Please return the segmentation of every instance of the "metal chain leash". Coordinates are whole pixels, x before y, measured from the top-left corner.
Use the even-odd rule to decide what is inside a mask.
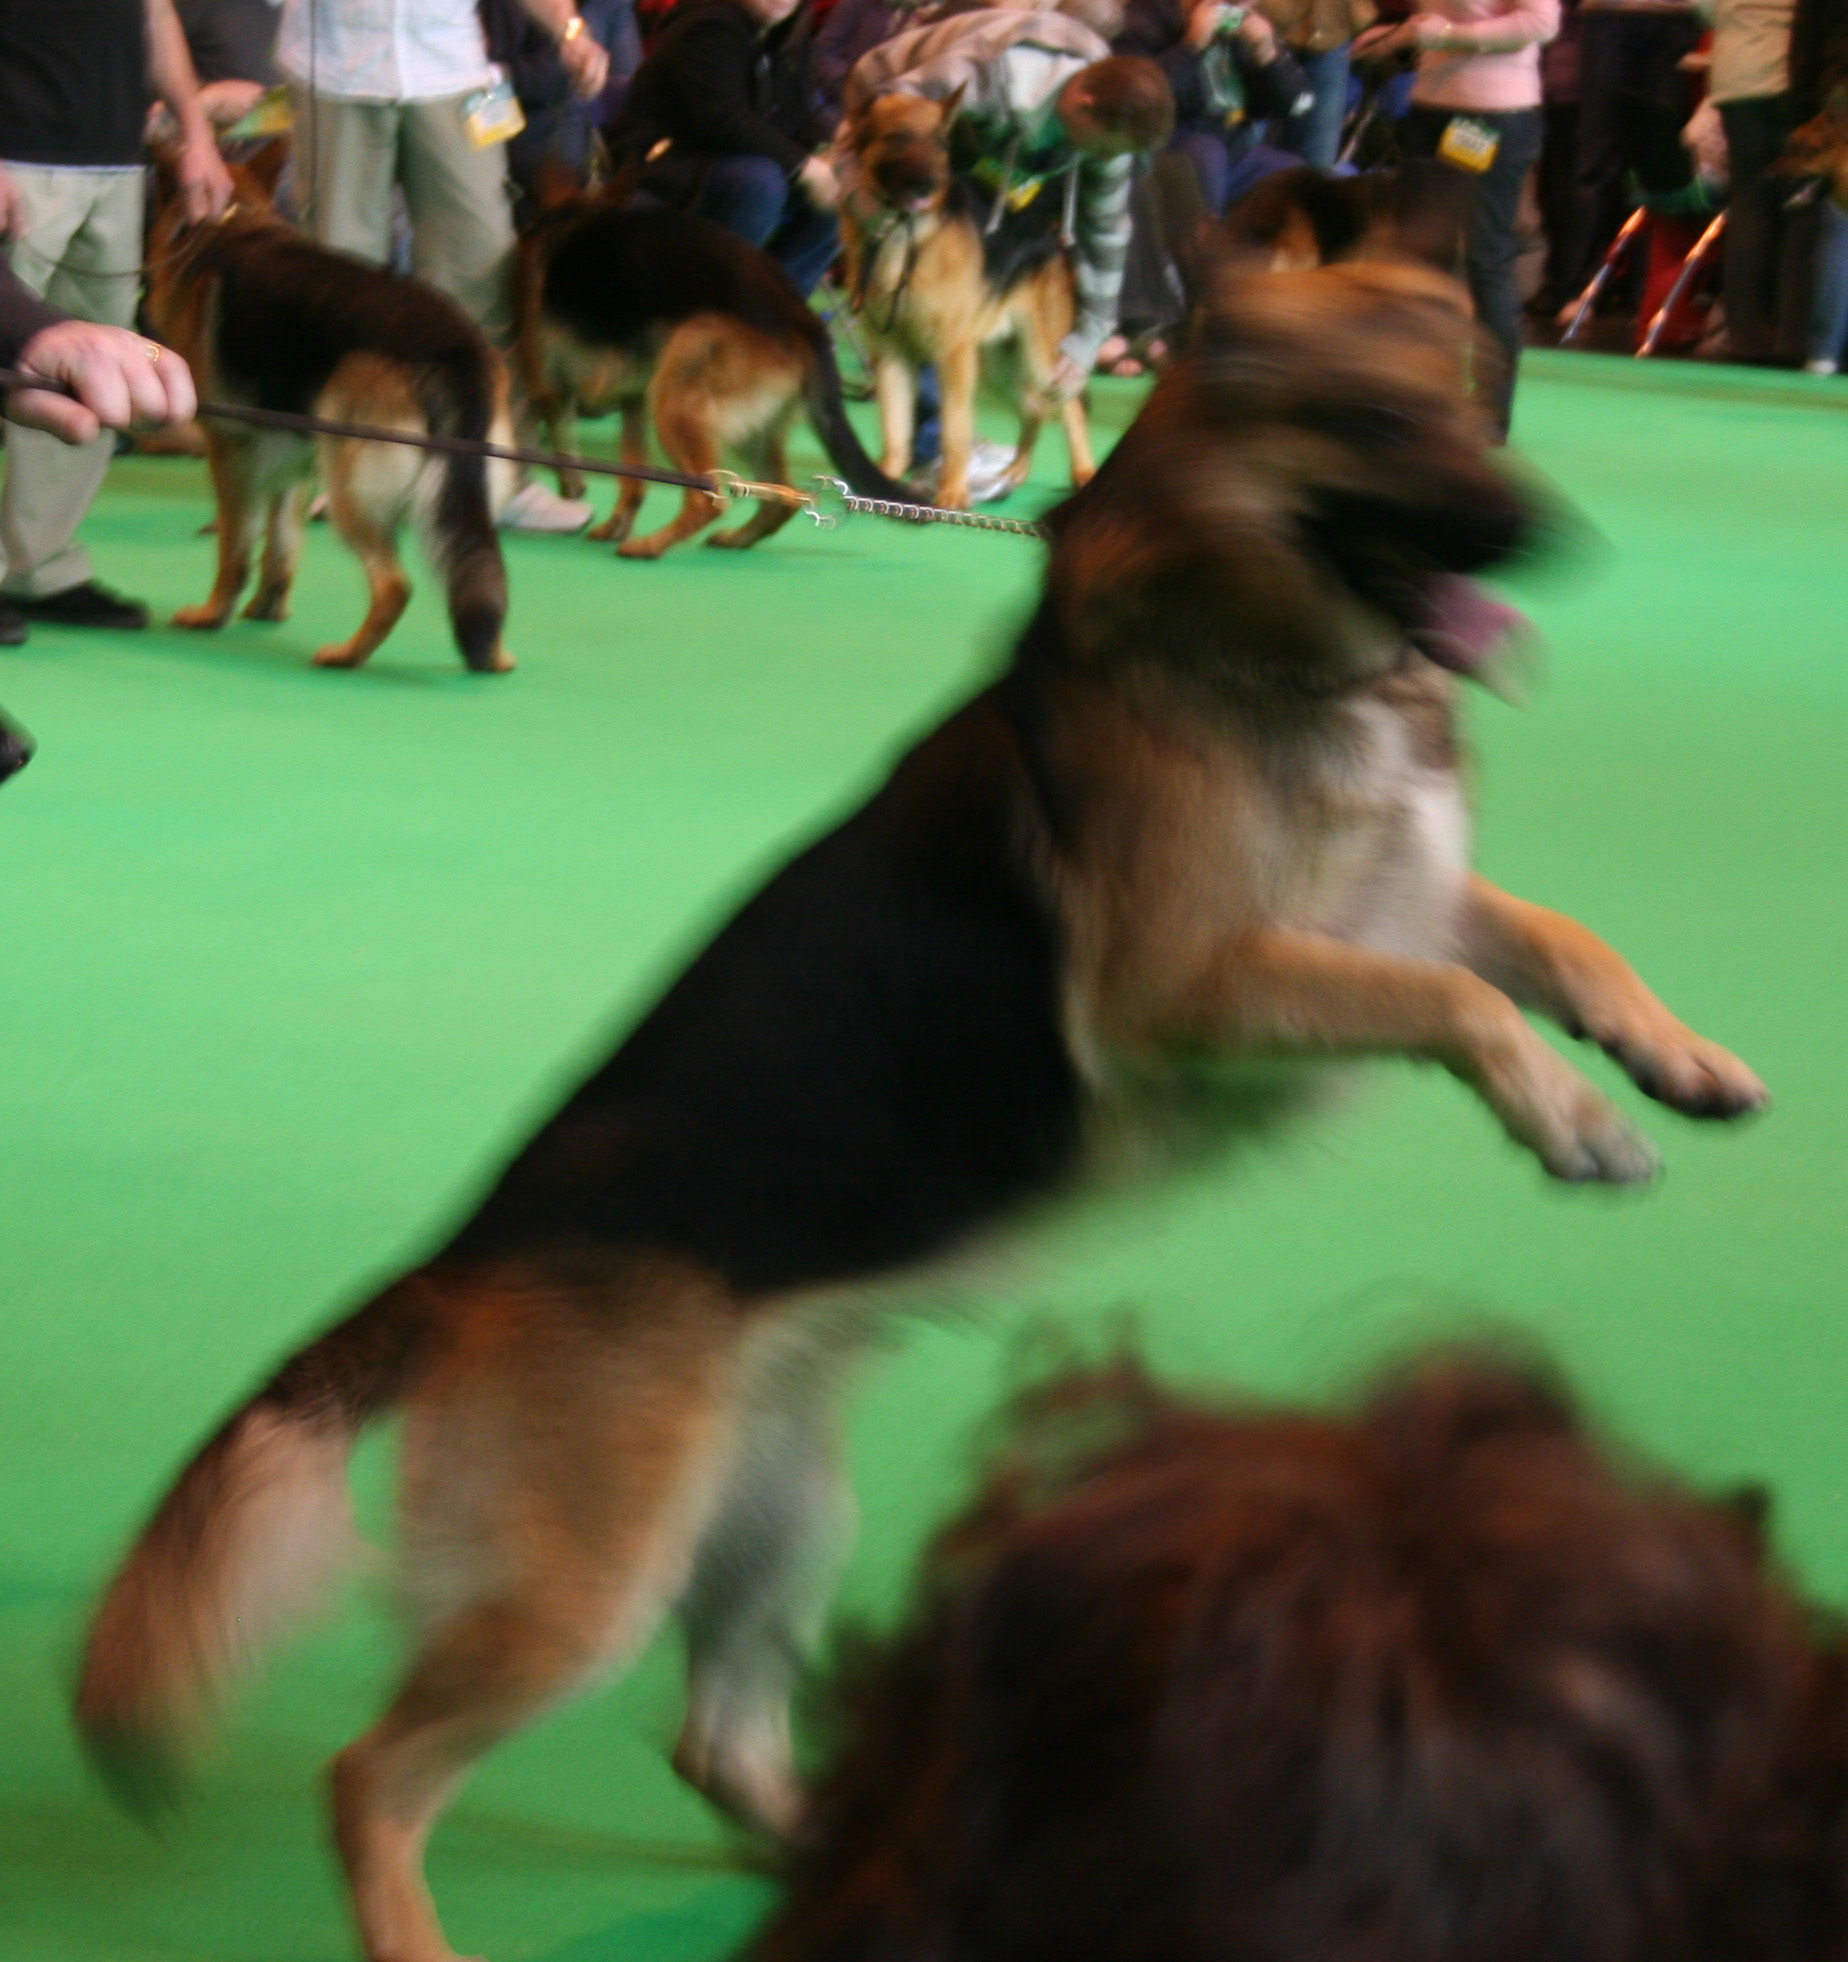
[[[199,417],[294,433],[394,444],[439,454],[472,456],[555,470],[610,476],[699,491],[725,501],[773,502],[795,507],[822,529],[835,529],[853,514],[917,525],[938,524],[1042,539],[1048,534],[1038,522],[862,496],[837,477],[816,477],[812,489],[747,480],[727,470],[696,474],[563,453],[500,445],[477,439],[444,436],[236,404],[200,402]],[[0,392],[29,389],[77,398],[70,384],[0,367]]]

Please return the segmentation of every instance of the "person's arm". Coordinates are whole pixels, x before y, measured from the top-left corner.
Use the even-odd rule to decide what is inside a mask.
[[[519,0],[524,11],[558,43],[558,55],[570,79],[574,94],[586,100],[600,94],[608,77],[608,53],[589,31],[573,0]]]
[[[1134,162],[1129,156],[1106,159],[1088,158],[1080,161],[1072,256],[1077,319],[1060,346],[1061,359],[1053,391],[1062,397],[1076,392],[1090,372],[1103,341],[1115,330],[1131,231],[1130,204]]]
[[[1287,116],[1307,108],[1313,97],[1306,75],[1269,20],[1254,8],[1248,11],[1237,35],[1238,56],[1252,111],[1257,115]]]
[[[196,78],[184,34],[172,0],[144,0],[150,76],[157,94],[170,109],[180,134],[180,146],[174,169],[188,216],[195,220],[222,215],[233,192],[229,174],[218,151],[215,133],[201,105]]]

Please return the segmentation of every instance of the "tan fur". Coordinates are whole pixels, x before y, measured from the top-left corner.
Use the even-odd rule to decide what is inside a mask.
[[[946,107],[919,97],[896,94],[875,98],[849,132],[854,181],[842,205],[842,236],[854,305],[872,343],[883,442],[882,469],[901,478],[910,462],[916,369],[934,364],[942,388],[943,462],[936,502],[947,508],[966,509],[976,393],[987,353],[990,380],[1007,386],[1021,422],[1016,453],[1006,479],[1009,490],[1025,481],[1042,426],[1055,412],[1064,425],[1073,485],[1087,483],[1095,468],[1081,395],[1055,410],[1044,395],[1075,315],[1070,268],[1060,257],[1027,274],[1004,293],[993,291],[984,276],[981,238],[972,222],[950,213]],[[900,155],[927,169],[934,188],[905,209],[882,190],[881,167]],[[996,357],[1012,355],[1012,372]]]
[[[1134,430],[1135,493],[1085,501],[1059,533],[1052,576],[1072,637],[1094,662],[1095,685],[1069,686],[1048,738],[1052,767],[1087,786],[1083,805],[1047,863],[1070,943],[1068,1007],[1079,1051],[1139,1067],[1161,1054],[1205,1050],[1254,1059],[1406,1054],[1441,1063],[1473,1085],[1516,1138],[1563,1178],[1643,1179],[1656,1164],[1648,1141],[1526,1024],[1519,1005],[1533,1006],[1604,1045],[1650,1093],[1693,1114],[1732,1115],[1764,1101],[1753,1073],[1672,1017],[1619,957],[1581,926],[1503,895],[1466,873],[1467,818],[1447,726],[1453,683],[1428,663],[1406,668],[1399,640],[1339,592],[1331,570],[1295,548],[1287,521],[1308,487],[1386,497],[1413,471],[1461,470],[1480,438],[1460,383],[1471,337],[1467,308],[1445,279],[1407,266],[1354,265],[1240,281],[1228,342],[1254,351],[1226,357],[1241,414],[1230,442],[1211,385],[1177,372]],[[1431,460],[1389,449],[1375,460],[1314,432],[1320,381],[1361,399],[1402,406]],[[1280,348],[1296,364],[1271,373]]]

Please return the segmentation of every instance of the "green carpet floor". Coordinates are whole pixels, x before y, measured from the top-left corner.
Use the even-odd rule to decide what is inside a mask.
[[[111,1814],[75,1757],[62,1708],[73,1645],[92,1589],[180,1457],[283,1349],[429,1237],[729,901],[991,661],[1034,585],[1036,549],[1012,540],[858,524],[833,535],[798,527],[742,558],[688,549],[653,567],[622,564],[578,540],[514,540],[510,680],[461,674],[427,579],[403,627],[363,676],[313,673],[305,657],[357,617],[358,570],[324,531],[312,536],[291,623],[115,638],[45,630],[0,660],[0,698],[43,746],[0,807],[0,1962],[335,1962],[347,1941],[318,1817],[318,1767],[375,1707],[390,1656],[386,1617],[366,1594],[292,1651],[241,1714],[183,1821],[156,1842]],[[960,1487],[970,1433],[1036,1322],[1095,1333],[1133,1314],[1160,1363],[1185,1376],[1318,1391],[1422,1334],[1489,1319],[1537,1333],[1634,1439],[1705,1478],[1771,1480],[1783,1545],[1823,1590],[1848,1598],[1848,1361],[1842,1183],[1848,1152],[1847,556],[1840,546],[1848,387],[1750,384],[1570,355],[1535,360],[1523,386],[1518,439],[1596,524],[1604,544],[1525,596],[1552,638],[1550,677],[1528,712],[1472,707],[1483,758],[1482,862],[1494,878],[1604,930],[1682,1013],[1762,1069],[1777,1106],[1744,1132],[1701,1131],[1648,1107],[1668,1174],[1646,1195],[1552,1190],[1453,1081],[1391,1066],[1348,1108],[1219,1176],[1050,1229],[998,1298],[908,1329],[864,1381],[854,1421],[865,1534],[845,1587],[852,1608],[889,1608],[920,1535]],[[678,1712],[671,1639],[623,1686],[572,1708],[492,1759],[437,1840],[433,1876],[458,1946],[501,1962],[699,1962],[724,1955],[764,1896],[661,1760]],[[170,613],[209,583],[204,474],[190,462],[124,461],[86,527],[103,576]]]

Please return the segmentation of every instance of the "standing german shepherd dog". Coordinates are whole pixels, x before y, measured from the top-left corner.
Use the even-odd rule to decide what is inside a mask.
[[[906,469],[912,445],[916,370],[934,364],[942,389],[942,473],[935,501],[948,508],[967,508],[977,386],[984,368],[1015,404],[1020,425],[1016,454],[1005,481],[1010,492],[1026,479],[1040,430],[1053,413],[1062,420],[1074,486],[1085,485],[1095,470],[1081,395],[1054,410],[1044,394],[1075,316],[1072,275],[1055,236],[1034,225],[1028,233],[1005,222],[990,236],[978,225],[969,192],[952,171],[947,136],[957,105],[894,92],[871,100],[847,134],[855,169],[841,208],[843,240],[854,307],[873,342],[885,472],[897,476]]]
[[[505,374],[497,354],[455,303],[432,288],[311,243],[273,214],[261,176],[239,168],[234,212],[221,223],[187,228],[177,198],[166,198],[154,231],[148,312],[160,337],[184,356],[208,399],[426,433],[511,443]],[[397,535],[407,520],[418,527],[428,559],[444,579],[455,642],[471,670],[504,672],[514,665],[500,641],[509,598],[494,512],[509,487],[507,465],[352,439],[304,436],[210,420],[204,425],[217,506],[218,568],[207,600],[174,616],[178,626],[213,630],[227,623],[248,581],[253,548],[268,524],[256,591],[243,616],[264,622],[285,620],[300,546],[299,492],[318,460],[332,525],[366,570],[370,604],[357,632],[316,652],[321,667],[358,667],[381,645],[408,605],[411,589],[398,554]]]
[[[680,1770],[738,1816],[779,1829],[797,1817],[785,1706],[843,1516],[835,1404],[840,1377],[887,1286],[1085,1181],[1127,1140],[1192,1141],[1246,1129],[1336,1062],[1391,1053],[1446,1067],[1560,1180],[1644,1181],[1656,1166],[1649,1143],[1523,1019],[1526,1004],[1612,1053],[1645,1091],[1692,1117],[1735,1118],[1765,1099],[1749,1069],[1681,1024],[1590,931],[1470,876],[1449,673],[1481,659],[1503,616],[1463,575],[1514,553],[1531,526],[1461,385],[1473,331],[1460,292],[1434,272],[1358,263],[1232,285],[1091,485],[1057,512],[1045,593],[1004,674],[916,745],[864,805],[796,857],[740,909],[607,1061],[529,1141],[450,1242],[294,1357],[208,1442],[155,1514],[99,1608],[82,1671],[77,1721],[103,1771],[131,1802],[156,1792],[211,1703],[331,1570],[345,1541],[345,1460],[365,1424],[404,1412],[402,1544],[418,1648],[394,1702],[334,1767],[335,1830],[371,1962],[441,1962],[449,1956],[419,1871],[430,1826],[480,1753],[599,1671],[632,1657],[671,1608],[684,1618],[691,1667]]]
[[[627,208],[585,198],[558,208],[540,220],[522,243],[517,306],[518,355],[530,399],[557,449],[572,448],[574,415],[620,412],[623,462],[647,464],[650,422],[671,464],[686,473],[711,473],[731,446],[756,479],[787,484],[786,430],[801,404],[834,467],[858,494],[909,502],[911,493],[872,464],[848,419],[828,331],[768,254],[695,214],[657,208]],[[646,485],[625,478],[611,517],[587,535],[617,542],[621,557],[650,560],[699,532],[723,514],[723,499],[688,489],[675,520],[640,538],[630,536]],[[710,537],[710,545],[743,549],[778,531],[794,513],[787,503],[764,503],[746,522]]]

